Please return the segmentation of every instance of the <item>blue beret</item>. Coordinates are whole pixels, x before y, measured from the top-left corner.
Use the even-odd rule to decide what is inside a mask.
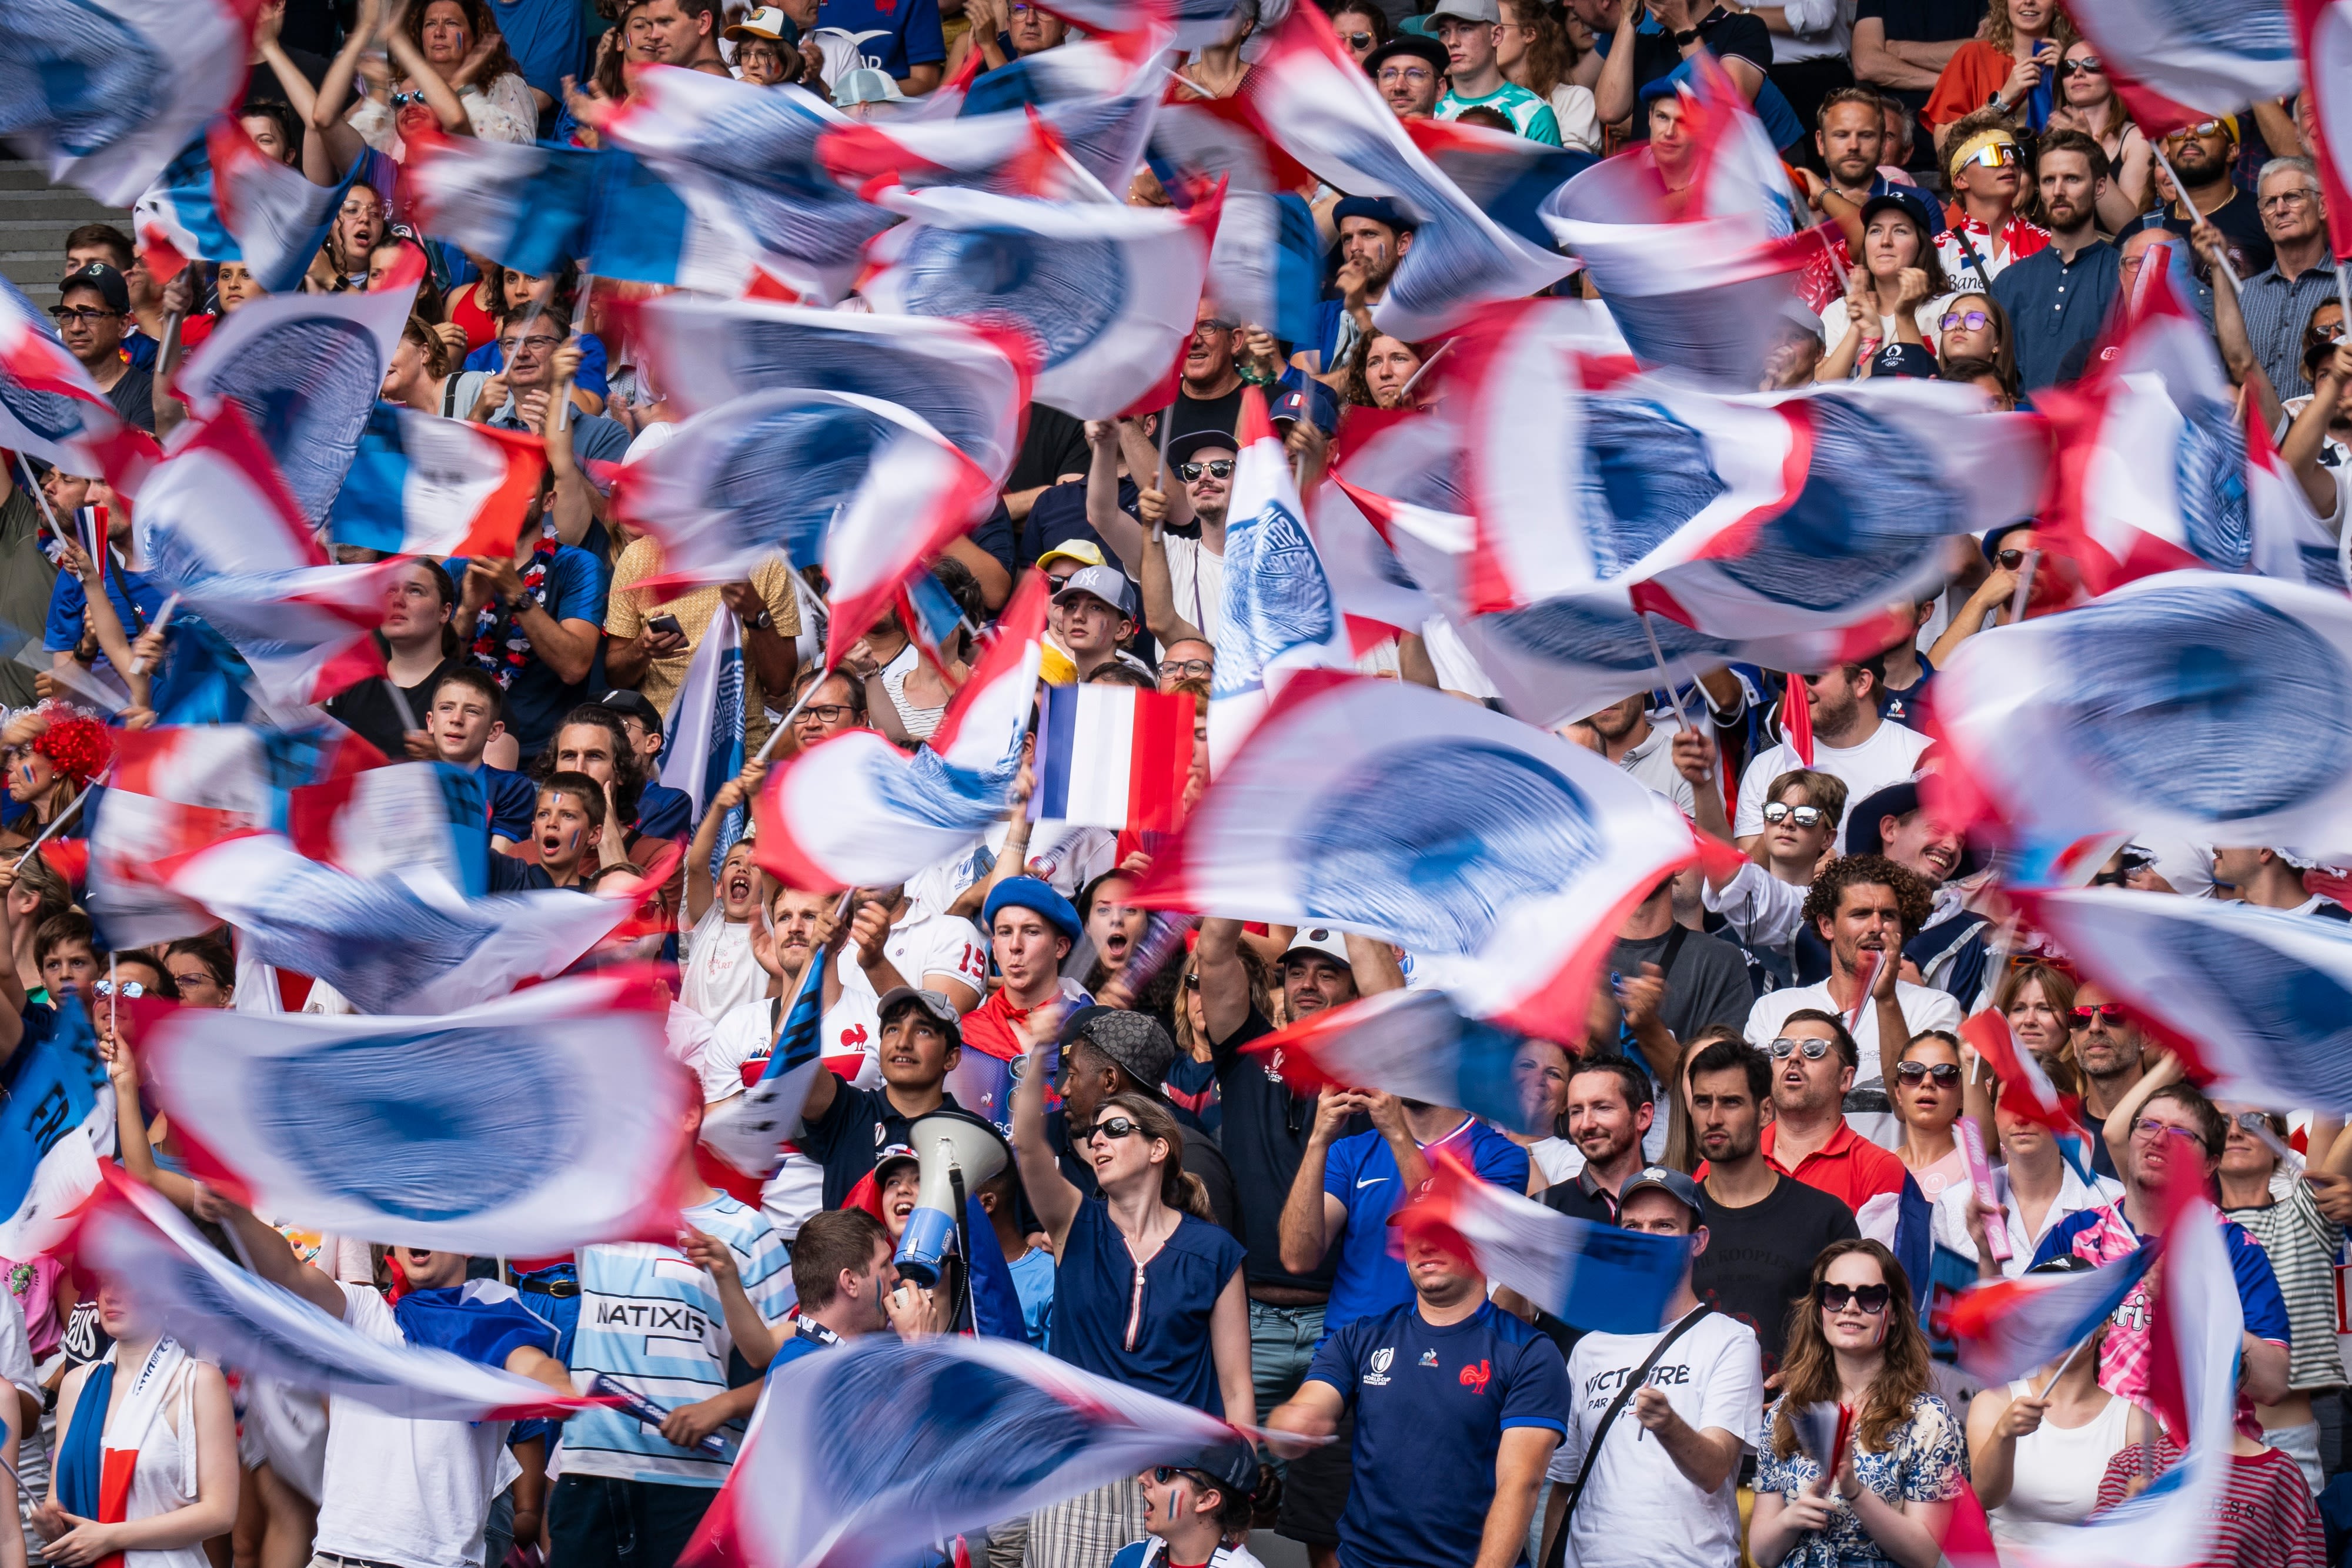
[[[996,914],[1006,906],[1029,908],[1042,915],[1050,925],[1075,943],[1081,936],[1082,922],[1069,901],[1043,880],[1029,876],[1017,876],[999,883],[989,894],[983,907],[983,926],[992,930]]]

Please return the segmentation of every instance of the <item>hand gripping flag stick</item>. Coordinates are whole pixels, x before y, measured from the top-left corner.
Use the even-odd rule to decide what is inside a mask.
[[[2151,139],[2149,144],[2157,162],[2173,185],[2182,205],[2188,210],[2193,224],[2205,222],[2204,214],[2200,214],[2186,187],[2163,152],[2159,140]],[[2224,252],[2217,259],[2220,269],[2228,279],[2234,293],[2242,293],[2242,282]]]
[[[13,863],[12,871],[18,869],[37,852],[41,844],[58,831],[76,813],[92,789],[97,787],[97,779],[84,786],[82,789]]]

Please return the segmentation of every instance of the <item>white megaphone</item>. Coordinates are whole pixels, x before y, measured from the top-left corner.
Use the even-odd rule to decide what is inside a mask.
[[[1006,1145],[991,1126],[961,1116],[933,1114],[913,1122],[908,1134],[919,1161],[919,1190],[916,1204],[909,1215],[894,1260],[901,1276],[927,1288],[937,1285],[943,1258],[955,1251],[956,1229],[965,1212],[958,1199],[957,1177],[964,1198],[1007,1166]]]

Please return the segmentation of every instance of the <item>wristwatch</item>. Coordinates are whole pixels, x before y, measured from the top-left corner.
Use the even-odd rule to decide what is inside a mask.
[[[771,629],[773,624],[772,613],[764,608],[745,623],[751,629],[763,630]]]
[[[1674,33],[1671,37],[1673,44],[1677,49],[1685,48],[1700,39],[1700,33],[1696,26]]]

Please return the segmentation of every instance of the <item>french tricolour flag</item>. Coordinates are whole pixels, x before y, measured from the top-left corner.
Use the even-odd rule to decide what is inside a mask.
[[[1244,1048],[1277,1062],[1284,1079],[1303,1094],[1328,1087],[1346,1090],[1372,1089],[1427,1103],[1457,1106],[1507,1129],[1528,1136],[1546,1135],[1552,1119],[1548,1108],[1528,1103],[1516,1080],[1515,1064],[1522,1049],[1533,1049],[1522,1036],[1464,1016],[1442,990],[1402,989],[1376,994],[1339,1007],[1317,1010]]]
[[[745,668],[740,621],[724,604],[713,615],[674,700],[664,742],[660,783],[686,792],[692,800],[692,819],[698,822],[716,794],[743,769],[745,756]],[[744,810],[740,805],[730,811],[714,844],[709,869],[714,876],[729,848],[743,835]]]
[[[154,438],[124,422],[78,361],[64,348],[54,329],[13,284],[0,279],[0,446],[23,453],[77,476],[104,476],[121,491],[132,494],[157,458]]]
[[[1488,1281],[1507,1286],[1571,1326],[1591,1332],[1634,1334],[1656,1333],[1691,1259],[1688,1239],[1653,1236],[1570,1216],[1481,1179],[1447,1149],[1433,1152],[1431,1180],[1412,1201],[1397,1211],[1393,1223],[1404,1238],[1422,1233],[1443,1244],[1454,1238]]]
[[[2291,98],[2304,81],[2289,0],[2099,0],[2070,9],[2083,36],[2096,46],[2116,92],[2151,139],[2215,114],[2242,113],[2248,103]]]
[[[1958,1343],[1960,1364],[1989,1385],[1997,1385],[2058,1361],[2120,1305],[2138,1285],[2160,1250],[2151,1246],[2105,1264],[2095,1271],[1988,1281],[1965,1290],[1950,1306],[1950,1330]]]
[[[2317,134],[2316,162],[2327,202],[2327,218],[2333,253],[2338,263],[2352,260],[2352,0],[2289,0],[2304,65],[2304,75]]]
[[[830,591],[826,662],[836,667],[853,644],[889,610],[904,583],[993,508],[998,492],[987,474],[962,453],[928,430],[906,429],[890,437],[876,454],[871,469],[824,536],[822,557]]]
[[[1190,773],[1194,731],[1194,699],[1191,694],[1163,694],[1126,686],[1087,683],[1046,687],[1033,765],[1036,783],[1029,805],[1030,819],[1129,831],[1173,831],[1180,822],[1181,796]]]
[[[190,261],[242,261],[267,293],[294,292],[319,249],[348,189],[370,160],[362,153],[341,181],[323,187],[260,150],[238,120],[226,116],[213,121],[203,139],[185,149],[140,198],[132,212],[142,259],[159,280],[169,279]]]
[[[699,1137],[729,1167],[752,1181],[763,1182],[776,1175],[785,1142],[798,1134],[803,1105],[821,1064],[824,962],[812,962],[805,967],[761,1073],[739,1100],[729,1102],[704,1120]]]
[[[543,444],[539,436],[434,415],[379,400],[368,417],[351,471],[329,511],[330,537],[336,542],[396,554],[510,559],[545,466]]]

